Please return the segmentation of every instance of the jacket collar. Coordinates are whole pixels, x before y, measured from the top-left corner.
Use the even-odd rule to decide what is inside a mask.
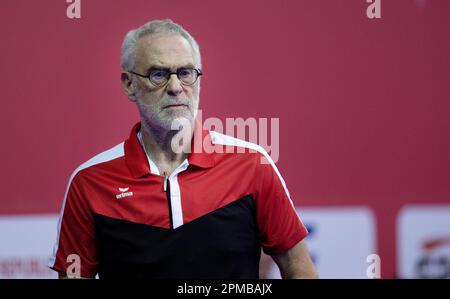
[[[125,142],[124,148],[125,152],[125,161],[133,177],[137,178],[149,175],[151,171],[146,154],[138,138],[137,134],[141,128],[141,122],[134,124],[128,139]],[[204,128],[200,122],[196,119],[195,121],[193,139],[191,143],[191,151],[188,155],[188,160],[189,164],[202,168],[210,168],[214,166],[214,159],[213,154],[205,151],[205,146],[212,146],[211,137],[209,131]]]

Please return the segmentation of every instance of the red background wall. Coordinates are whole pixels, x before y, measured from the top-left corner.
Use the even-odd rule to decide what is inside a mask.
[[[125,139],[138,116],[136,109],[123,94],[119,82],[119,58],[121,41],[127,31],[155,18],[170,18],[181,24],[192,33],[201,46],[204,70],[200,103],[204,117],[280,117],[280,158],[277,164],[285,179],[296,205],[303,206],[369,205],[377,216],[379,250],[383,277],[395,277],[395,220],[400,207],[408,203],[435,203],[450,202],[450,0],[382,1],[382,19],[371,20],[366,17],[366,0],[276,1],[238,0],[216,1],[82,0],[82,19],[74,20],[66,18],[66,0],[27,1],[23,0],[2,0],[0,4],[1,67],[2,105],[0,112],[2,143],[0,150],[1,214],[55,213],[59,211],[67,182],[72,171],[85,160]]]

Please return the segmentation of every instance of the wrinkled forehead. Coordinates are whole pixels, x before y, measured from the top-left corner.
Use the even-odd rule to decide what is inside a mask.
[[[174,70],[180,67],[188,66],[195,67],[194,51],[188,41],[183,36],[172,34],[168,35],[156,34],[148,35],[140,38],[137,43],[135,55],[136,69],[138,70],[145,71],[152,67],[160,67],[169,68]]]

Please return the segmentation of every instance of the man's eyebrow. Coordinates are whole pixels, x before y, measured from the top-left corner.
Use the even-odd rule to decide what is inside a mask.
[[[178,68],[195,68],[195,65],[194,65],[190,63],[189,63],[181,67]]]
[[[169,68],[161,66],[153,66],[147,69],[147,73],[149,73],[154,70],[170,70]]]
[[[147,73],[148,73],[154,70],[170,70],[172,69],[166,66],[158,65],[154,65],[147,69]],[[178,69],[189,68],[195,68],[195,66],[193,64],[189,63],[187,64],[186,64],[177,68],[178,71]]]

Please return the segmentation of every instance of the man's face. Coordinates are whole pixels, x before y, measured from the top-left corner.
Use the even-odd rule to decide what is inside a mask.
[[[132,81],[135,86],[135,100],[140,111],[141,117],[146,126],[168,130],[171,128],[172,121],[177,118],[187,118],[192,124],[198,109],[199,102],[200,78],[192,85],[188,86],[182,84],[175,74],[170,76],[168,83],[161,87],[155,86],[146,78],[133,75]],[[134,72],[147,75],[152,68],[166,68],[173,72],[182,67],[199,68],[195,63],[193,50],[187,40],[178,35],[150,35],[142,37],[138,42],[136,49],[136,61]]]

